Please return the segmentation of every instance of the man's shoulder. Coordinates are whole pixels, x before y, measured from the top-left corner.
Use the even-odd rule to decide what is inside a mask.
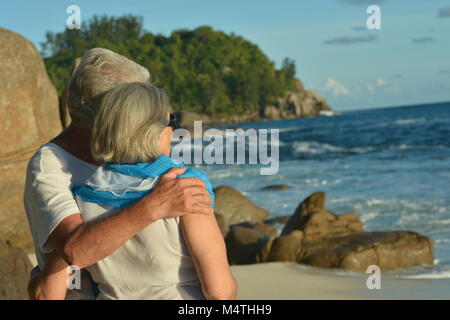
[[[68,156],[64,154],[50,144],[48,143],[39,147],[39,148],[30,159],[28,163],[28,172],[33,171],[38,172],[47,170],[53,168],[61,168],[67,164]]]

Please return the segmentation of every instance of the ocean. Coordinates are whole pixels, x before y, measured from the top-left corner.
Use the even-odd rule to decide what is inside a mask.
[[[345,112],[330,116],[249,123],[227,126],[233,128],[280,129],[279,141],[280,161],[278,174],[270,176],[261,176],[258,165],[195,165],[207,174],[214,186],[229,185],[239,190],[260,206],[268,210],[272,217],[292,214],[299,203],[312,192],[323,191],[327,194],[327,209],[337,214],[356,212],[364,223],[367,231],[408,230],[417,231],[432,238],[434,242],[435,256],[434,266],[408,268],[394,273],[403,277],[424,278],[450,278],[450,103],[432,104]],[[287,183],[292,189],[280,191],[263,191],[262,186]]]

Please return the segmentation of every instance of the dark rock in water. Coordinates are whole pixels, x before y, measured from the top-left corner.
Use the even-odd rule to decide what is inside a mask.
[[[347,235],[362,232],[364,231],[364,226],[356,214],[336,215],[325,210],[325,192],[317,192],[308,197],[299,205],[294,214],[285,225],[281,235],[287,235],[295,230],[299,230],[303,231],[305,240],[310,240],[319,239],[323,237],[338,236]]]
[[[283,224],[283,225],[287,223],[291,217],[290,215],[286,215],[288,216],[284,216],[271,218],[264,220],[264,223],[269,224],[273,224],[277,223],[279,224]]]
[[[293,187],[288,185],[276,184],[278,185],[269,185],[261,188],[261,190],[274,191],[280,191],[290,189]]]
[[[215,196],[215,206],[214,211],[217,213],[222,215],[230,225],[236,224],[242,222],[248,221],[254,223],[263,221],[268,216],[268,212],[255,204],[245,196],[235,189],[228,186],[220,186],[214,190]]]
[[[297,262],[299,259],[302,251],[302,247],[303,231],[296,230],[286,236],[282,236],[275,239],[266,244],[266,246],[259,256],[260,261],[268,262],[275,261],[282,261]]]
[[[57,135],[61,129],[58,108],[58,98],[56,90],[47,74],[41,55],[30,41],[11,31],[0,28],[0,116],[1,120],[0,135],[0,238],[7,239],[14,245],[30,251],[34,248],[23,206],[23,192],[26,168],[28,160],[39,146]]]
[[[228,223],[225,218],[222,214],[215,213],[215,217],[220,229],[223,236],[225,238],[229,230]]]
[[[298,262],[313,266],[325,268],[340,268],[352,271],[366,271],[368,266],[373,265],[379,266],[382,271],[390,270],[424,264],[433,264],[433,244],[431,239],[418,233],[409,231],[391,231],[389,232],[368,232],[338,237],[331,237],[323,239],[319,241],[303,241],[303,248],[301,256]]]
[[[28,299],[27,287],[32,267],[27,256],[22,249],[12,246],[8,241],[0,240],[0,300],[19,300]]]
[[[257,256],[264,247],[269,238],[262,232],[251,227],[237,226],[232,226],[225,239],[227,249],[228,259],[230,264],[252,264],[257,262]]]

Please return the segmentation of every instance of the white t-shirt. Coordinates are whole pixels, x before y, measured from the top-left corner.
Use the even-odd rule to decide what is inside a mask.
[[[54,143],[47,143],[38,150],[29,161],[27,169],[24,196],[24,204],[34,242],[39,269],[43,271],[48,255],[54,250],[47,242],[49,235],[63,219],[80,211],[72,192],[73,187],[82,185],[85,180],[94,173],[98,167],[78,159]],[[86,271],[82,270],[81,277],[81,289],[74,289],[69,292],[66,299],[93,299],[90,278]]]
[[[182,234],[180,219],[177,217],[160,219],[152,223],[140,231],[109,256],[86,268],[98,285],[99,293],[97,299],[116,300],[145,300],[149,299],[166,300],[204,300],[201,284],[187,245]],[[148,178],[134,177],[111,171],[102,166],[98,168],[95,172],[85,183],[96,191],[110,192],[117,196],[123,195],[129,192],[148,191],[155,187],[158,182],[158,178]],[[108,205],[101,205],[94,202],[83,201],[81,197],[75,196],[84,221],[89,222],[114,214],[121,209]]]

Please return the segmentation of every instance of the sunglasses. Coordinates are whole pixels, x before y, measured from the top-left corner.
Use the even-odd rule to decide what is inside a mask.
[[[172,130],[175,130],[179,128],[179,124],[178,119],[176,115],[177,114],[171,113],[170,116],[170,120],[168,122],[167,126],[172,128]]]

